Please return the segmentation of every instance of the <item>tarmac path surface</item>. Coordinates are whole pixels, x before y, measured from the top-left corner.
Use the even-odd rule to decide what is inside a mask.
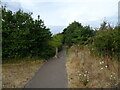
[[[48,61],[48,62],[43,65],[38,71],[35,75],[25,86],[25,88],[67,88],[67,75],[65,63],[66,63],[66,49],[64,46],[63,49],[60,53],[59,51],[59,58],[53,58],[49,60]]]

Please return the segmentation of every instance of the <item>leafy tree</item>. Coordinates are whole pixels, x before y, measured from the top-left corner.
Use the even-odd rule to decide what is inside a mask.
[[[88,38],[94,35],[94,31],[88,26],[83,26],[78,22],[75,21],[71,24],[66,28],[65,28],[63,32],[64,36],[64,40],[65,44],[69,45],[70,46],[74,44],[76,44],[80,45],[84,44],[85,40],[86,42]]]
[[[18,11],[14,13],[11,11],[6,9],[6,7],[2,7],[2,26],[3,24],[2,31],[2,37],[3,55],[3,59],[12,58],[22,58],[30,55],[33,56],[38,56],[44,58],[45,58],[43,52],[48,51],[48,53],[50,49],[48,47],[46,49],[46,46],[48,46],[49,43],[47,42],[51,39],[51,35],[52,35],[48,27],[47,29],[43,22],[40,18],[40,16],[39,15],[37,20],[33,20],[32,16],[32,13],[28,13],[21,11],[23,10],[18,10]],[[48,57],[50,57],[49,55]]]
[[[60,50],[62,46],[63,39],[63,35],[61,34],[55,34],[57,35],[53,35],[51,40],[49,42],[50,46],[54,47],[56,50],[55,57],[58,57],[58,50]]]

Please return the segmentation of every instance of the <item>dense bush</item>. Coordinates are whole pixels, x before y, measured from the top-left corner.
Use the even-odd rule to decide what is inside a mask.
[[[41,52],[41,55],[46,59],[51,58],[49,57],[55,56],[56,48],[58,48],[58,52],[63,49],[62,48],[63,42],[62,44],[63,40],[63,34],[59,33],[60,34],[53,35],[49,41],[48,40],[48,44],[43,48],[47,48],[42,50],[44,50],[44,52]]]
[[[100,28],[99,29],[94,31],[95,30],[93,30],[88,26],[83,26],[78,22],[74,21],[74,22],[70,24],[67,28],[65,28],[63,32],[64,36],[64,43],[69,46],[70,46],[74,45],[72,44],[79,45],[82,47],[86,45],[87,43],[89,47],[89,51],[90,50],[92,54],[99,56],[107,56],[112,59],[112,58],[115,59],[120,60],[120,26],[116,26],[115,28],[111,27],[109,23],[104,22],[102,23]]]
[[[89,48],[92,54],[93,53],[94,55],[103,56],[107,56],[111,58],[116,58],[114,59],[120,60],[120,26],[113,28],[108,24],[105,22],[102,23],[100,29],[95,31],[89,26],[82,26],[81,23],[75,21],[69,25],[69,26],[64,29],[63,33],[51,36],[53,35],[51,33],[48,27],[47,29],[42,20],[38,14],[38,19],[34,20],[31,15],[33,14],[31,13],[26,13],[20,10],[14,13],[11,11],[6,9],[6,7],[2,7],[2,55],[3,59],[14,58],[22,58],[28,56],[36,56],[47,59],[55,55],[56,51],[60,51],[62,48],[63,43],[69,46],[76,45],[82,45],[89,44]]]
[[[63,34],[59,33],[60,34],[53,35],[50,41],[49,42],[49,43],[51,46],[61,48],[62,46],[63,38]]]
[[[53,35],[50,41],[49,40],[49,45],[53,47],[55,51],[55,57],[58,57],[58,52],[62,49],[63,41],[63,34],[59,33],[60,34]]]
[[[26,13],[20,10],[14,13],[12,11],[8,10],[4,7],[2,7],[2,55],[3,59],[14,58],[22,58],[28,56],[38,56],[44,58],[48,58],[52,56],[55,52],[52,47],[52,46],[49,45],[49,40],[51,39],[51,35],[52,35],[49,29],[45,26],[43,21],[41,20],[39,14],[37,20],[33,20],[32,16],[31,18],[32,13]]]
[[[120,60],[120,27],[118,27],[112,28],[106,25],[107,28],[101,29],[100,27],[100,30],[98,30],[95,36],[91,39],[92,41],[93,42],[89,45],[91,53],[95,54],[93,55],[103,56],[107,56],[111,58],[113,58],[119,60]]]
[[[81,23],[74,21],[74,22],[70,24],[67,28],[65,28],[63,32],[64,36],[64,43],[69,46],[73,46],[71,45],[76,44],[81,45],[85,43],[85,41],[87,41],[90,36],[91,38],[94,34],[94,31],[92,30],[93,29],[88,26],[82,26]]]

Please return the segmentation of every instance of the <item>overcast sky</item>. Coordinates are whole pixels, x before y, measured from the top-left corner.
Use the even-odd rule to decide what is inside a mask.
[[[118,1],[120,0],[2,0],[2,2],[6,2],[6,6],[11,10],[15,11],[19,9],[21,9],[27,12],[33,12],[33,18],[37,19],[37,15],[40,15],[41,19],[44,20],[45,25],[50,26],[50,25],[55,26],[57,25],[62,26],[68,26],[71,22],[76,21],[78,21],[84,25],[89,25],[95,28],[98,27],[99,27],[100,23],[102,23],[103,20],[105,20],[109,22],[113,25],[115,25],[117,24],[118,10]]]

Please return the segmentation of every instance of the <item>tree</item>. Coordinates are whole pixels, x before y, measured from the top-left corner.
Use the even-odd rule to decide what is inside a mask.
[[[88,38],[94,35],[94,31],[88,26],[83,26],[78,22],[75,21],[71,24],[66,28],[65,28],[63,32],[64,36],[64,42],[68,45],[70,46],[74,44],[77,45],[77,44],[80,45],[84,44],[85,40],[86,42]]]
[[[3,59],[10,58],[22,58],[30,55],[33,56],[37,56],[45,58],[43,54],[42,53],[46,51],[44,50],[48,50],[50,49],[45,47],[48,46],[49,43],[47,42],[51,39],[51,35],[52,35],[49,28],[46,28],[42,19],[41,20],[39,15],[37,20],[33,20],[32,16],[32,13],[28,13],[21,11],[23,10],[18,10],[18,11],[14,13],[10,10],[7,10],[6,7],[2,7],[2,22],[3,26],[2,29],[2,33],[3,55]]]
[[[63,35],[61,34],[55,34],[57,35],[53,35],[51,40],[49,42],[50,45],[55,48],[55,53],[56,51],[55,56],[57,59],[58,57],[58,51],[62,46],[63,39]]]

